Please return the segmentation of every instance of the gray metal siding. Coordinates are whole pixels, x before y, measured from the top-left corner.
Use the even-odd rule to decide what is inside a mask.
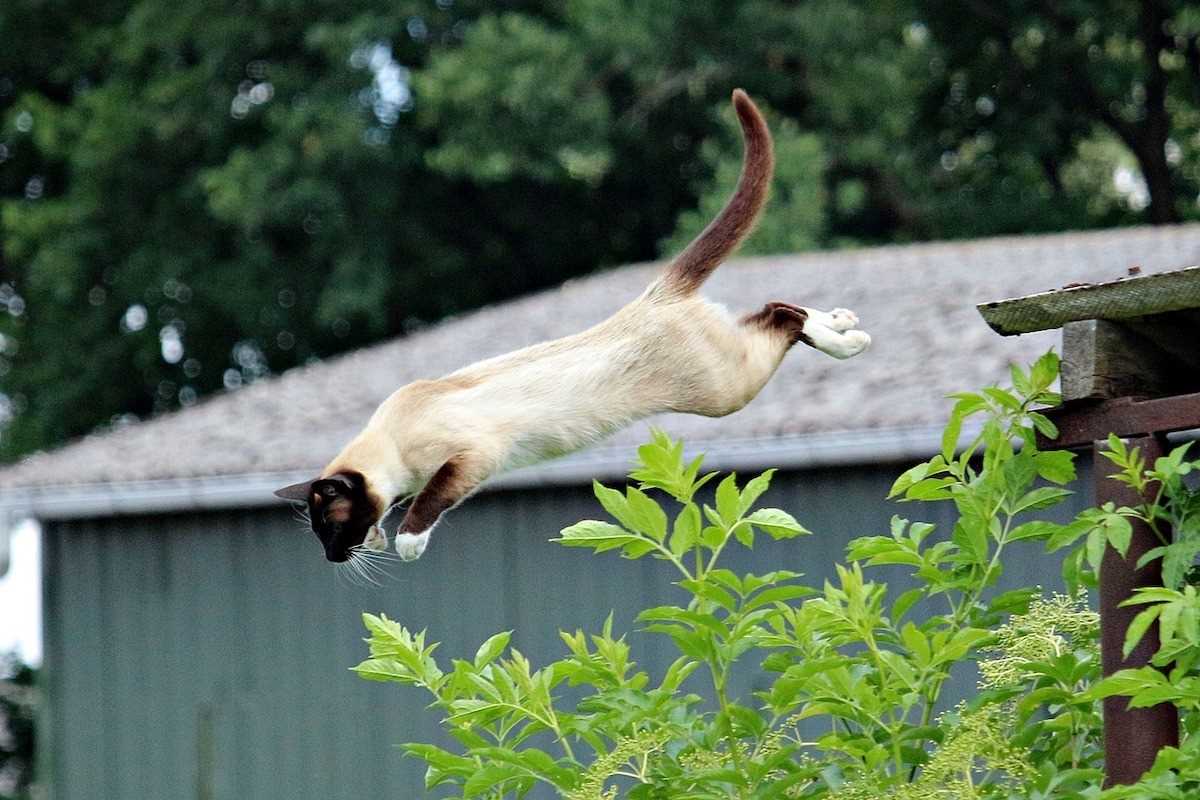
[[[366,656],[359,613],[381,611],[443,643],[439,657],[470,656],[486,635],[514,628],[514,645],[540,664],[564,652],[556,629],[597,630],[611,609],[620,629],[629,629],[639,608],[678,599],[670,566],[650,559],[633,562],[566,549],[546,541],[568,523],[603,514],[586,487],[498,492],[480,495],[446,517],[420,562],[393,567],[394,579],[380,588],[360,588],[336,580],[313,537],[283,509],[47,524],[44,528],[48,754],[54,800],[135,799],[248,800],[423,796],[420,763],[401,758],[391,745],[406,741],[442,741],[436,715],[418,691],[364,682],[346,669]],[[851,537],[884,532],[893,512],[945,523],[945,510],[888,505],[881,501],[897,468],[861,468],[779,475],[764,502],[791,510],[818,535],[788,542],[761,541],[752,554],[732,550],[728,565],[737,571],[802,570],[819,587]],[[1033,545],[1017,558],[1005,584],[1057,582],[1056,560],[1037,557]],[[670,660],[662,641],[635,633],[630,637],[638,656],[654,675]],[[888,576],[905,583],[903,568]]]

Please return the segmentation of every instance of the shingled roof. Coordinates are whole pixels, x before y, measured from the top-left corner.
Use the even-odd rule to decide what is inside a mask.
[[[793,450],[800,453],[852,443],[895,441],[931,430],[945,419],[947,393],[1005,380],[1009,363],[1029,361],[1058,342],[1054,333],[1003,338],[988,330],[973,304],[1081,282],[1113,279],[1138,265],[1145,274],[1200,263],[1200,224],[884,247],[736,260],[719,268],[704,294],[740,313],[776,299],[823,308],[843,306],[855,309],[875,341],[871,351],[843,363],[803,347],[796,347],[761,395],[744,410],[720,420],[670,414],[633,427],[590,452],[545,467],[540,475],[589,468],[643,440],[647,424],[659,425],[697,447],[749,454]],[[584,329],[638,295],[659,267],[651,264],[630,266],[571,281],[558,288],[454,318],[424,330],[210,398],[192,408],[119,429],[102,432],[0,469],[0,504],[14,505],[21,496],[50,494],[59,487],[107,487],[107,492],[147,482],[315,472],[366,420],[377,404],[398,386],[418,378],[433,377],[487,356]]]

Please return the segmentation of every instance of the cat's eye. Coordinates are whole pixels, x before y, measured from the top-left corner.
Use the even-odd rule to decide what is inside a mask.
[[[327,484],[322,487],[321,491],[325,496],[330,497],[335,497],[338,493],[336,487]]]

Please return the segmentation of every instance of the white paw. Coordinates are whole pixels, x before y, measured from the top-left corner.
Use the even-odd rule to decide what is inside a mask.
[[[828,312],[829,321],[826,325],[837,332],[844,332],[849,331],[858,325],[859,319],[856,313],[848,309],[842,308],[838,308]]]
[[[834,357],[841,359],[846,359],[857,355],[868,349],[871,343],[871,336],[864,331],[858,330],[846,330],[840,336],[841,341],[837,347],[827,352]]]
[[[372,551],[384,551],[387,547],[387,541],[385,532],[381,526],[375,525],[370,528],[364,540],[363,547]]]
[[[418,534],[405,533],[401,532],[395,536],[395,549],[401,560],[407,562],[416,560],[425,552],[430,536],[430,529]]]

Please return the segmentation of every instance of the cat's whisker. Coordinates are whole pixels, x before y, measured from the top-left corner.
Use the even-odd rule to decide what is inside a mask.
[[[366,570],[360,560],[350,554],[348,559],[343,564],[347,574],[351,577],[353,584],[364,588],[370,585],[379,585],[370,575]]]
[[[369,570],[368,563],[363,559],[361,555],[351,550],[349,554],[349,559],[347,563],[350,563],[360,576],[370,583],[378,587],[381,585],[373,576]]]
[[[387,572],[377,565],[373,565],[365,563],[362,565],[367,573],[374,576],[377,580],[376,586],[382,586],[382,582],[393,580],[394,576]]]
[[[346,576],[348,580],[352,585],[361,587],[365,585],[355,566],[352,562],[346,561],[348,562],[342,562],[343,572]]]
[[[334,569],[335,579],[339,580],[350,586],[359,585],[354,579],[352,571],[343,563],[334,563]]]
[[[360,544],[359,548],[355,548],[355,552],[366,558],[378,561],[392,561],[399,560],[398,556],[394,553],[383,550],[374,550],[363,548]]]
[[[364,550],[361,545],[351,549],[351,560],[356,562],[363,570],[380,578],[390,580],[396,579],[394,575],[384,567],[390,567],[392,563],[400,559],[396,556],[384,555],[380,553]]]

